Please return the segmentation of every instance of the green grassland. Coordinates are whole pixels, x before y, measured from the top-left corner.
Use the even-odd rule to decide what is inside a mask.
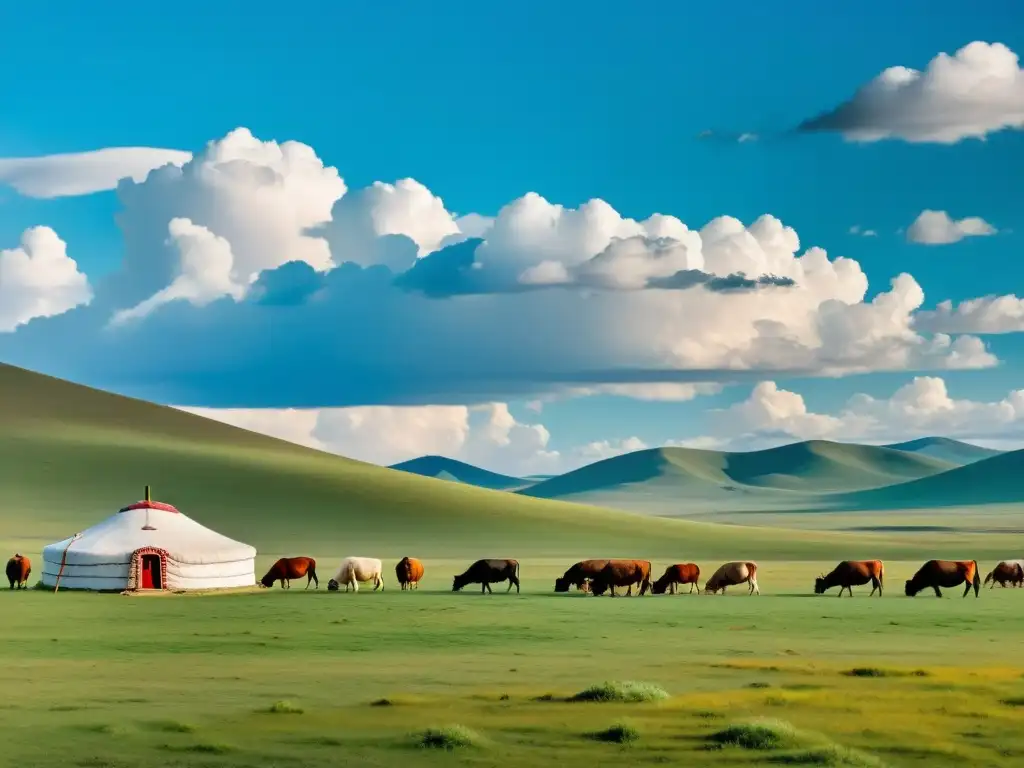
[[[0,366],[0,547],[38,559],[42,546],[90,526],[141,495],[143,485],[207,526],[257,546],[259,572],[280,555],[314,555],[324,583],[341,557],[354,554],[385,558],[386,592],[353,595],[279,588],[221,595],[125,596],[0,590],[0,763],[21,767],[221,766],[562,765],[682,764],[701,765],[1005,765],[1024,758],[1024,665],[1019,652],[1024,631],[1024,589],[984,590],[980,598],[902,596],[902,582],[928,557],[976,558],[984,571],[1022,549],[1022,537],[988,529],[988,518],[1013,519],[1013,509],[958,510],[986,520],[972,534],[932,528],[877,531],[928,513],[895,510],[863,512],[866,532],[781,528],[777,511],[753,514],[745,526],[645,516],[479,488],[341,459],[171,410]],[[658,571],[673,561],[698,561],[706,575],[724,559],[757,559],[762,595],[686,595],[615,599],[553,594],[552,579],[574,560],[599,556],[647,557]],[[813,578],[841,558],[884,557],[887,593],[880,599],[812,595]],[[523,594],[450,592],[451,577],[475,558],[516,557],[522,562]],[[669,697],[645,702],[579,702],[566,699],[596,683],[633,680],[662,688]],[[402,593],[394,585],[393,565],[403,554],[423,557],[428,571],[420,591]],[[749,732],[771,749],[719,744],[713,735]],[[824,519],[858,519],[850,510],[799,513]],[[429,728],[438,729],[445,750],[420,745]],[[784,723],[750,729],[755,718]]]

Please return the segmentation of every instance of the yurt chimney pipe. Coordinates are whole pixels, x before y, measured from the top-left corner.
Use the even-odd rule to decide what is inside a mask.
[[[145,485],[145,498],[146,502],[151,501],[151,489],[149,485]]]

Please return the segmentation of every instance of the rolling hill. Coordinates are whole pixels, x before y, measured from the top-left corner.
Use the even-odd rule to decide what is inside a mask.
[[[888,487],[838,495],[832,501],[838,507],[858,509],[898,509],[960,507],[964,506],[1017,504],[1024,503],[1024,449],[1000,454],[934,475]]]
[[[939,459],[957,465],[963,465],[998,455],[1000,451],[979,446],[943,437],[927,437],[899,443],[891,444],[884,447]]]
[[[396,470],[433,478],[463,483],[474,486],[496,490],[511,490],[520,489],[531,484],[530,480],[513,477],[489,471],[473,465],[457,460],[437,455],[420,457],[393,465],[389,468]]]
[[[37,556],[42,546],[87,527],[141,496],[144,484],[152,484],[155,498],[174,504],[207,526],[258,547],[261,565],[281,555],[307,554],[333,561],[351,553],[397,558],[407,554],[430,558],[617,556],[729,558],[828,559],[866,552],[894,558],[941,550],[943,540],[924,537],[901,540],[873,536],[737,527],[664,519],[540,499],[427,478],[329,455],[170,408],[118,396],[0,364],[0,546]]]
[[[886,486],[940,473],[956,466],[941,460],[881,447],[843,444],[823,441],[808,441],[755,452],[735,453],[679,448],[649,449],[607,459],[519,491],[521,495],[552,499],[564,499],[628,509],[655,512],[686,504],[748,505],[799,504],[801,496],[818,498],[823,495]]]

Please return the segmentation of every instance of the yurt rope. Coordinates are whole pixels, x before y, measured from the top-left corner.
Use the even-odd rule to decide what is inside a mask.
[[[57,592],[62,575],[65,568],[67,553],[71,545],[83,535],[80,532],[75,534],[75,535],[64,550],[59,571],[55,582],[54,593]]]

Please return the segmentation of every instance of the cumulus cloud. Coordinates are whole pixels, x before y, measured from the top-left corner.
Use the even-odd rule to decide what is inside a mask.
[[[173,218],[168,225],[169,237],[167,242],[175,248],[179,256],[179,266],[178,273],[170,285],[134,307],[115,314],[112,321],[116,323],[143,317],[161,305],[177,300],[186,300],[200,307],[224,296],[240,300],[248,287],[238,282],[234,276],[234,260],[230,244],[227,240],[214,234],[204,227],[195,224],[187,218]]]
[[[563,471],[566,460],[578,463],[590,455],[586,452],[565,456],[548,448],[550,434],[543,425],[523,423],[516,420],[505,403],[489,403],[475,406],[453,405],[400,407],[374,406],[332,409],[228,409],[182,408],[194,414],[317,449],[385,466],[425,455],[441,455],[466,461],[488,469],[514,475],[544,474]]]
[[[191,153],[175,150],[139,147],[109,148],[87,152],[16,158],[0,158],[0,184],[9,185],[22,195],[37,198],[51,198],[82,195],[114,189],[122,178],[130,178],[137,182],[143,181],[149,172],[164,165],[181,166],[191,158]]]
[[[799,129],[805,131],[837,131],[852,141],[869,142],[892,138],[918,143],[927,142],[951,144],[966,138],[982,139],[996,131],[1024,128],[1024,76],[1017,54],[1001,43],[975,41],[961,48],[952,56],[941,52],[921,71],[902,66],[889,67],[857,90],[851,99],[831,111],[804,122]]]
[[[1024,439],[1024,390],[1011,391],[1003,399],[987,402],[952,398],[942,377],[921,376],[914,378],[887,398],[877,399],[865,394],[856,394],[835,414],[811,413],[800,394],[781,388],[773,381],[758,383],[746,400],[714,413],[712,433],[697,440],[702,446],[746,450],[768,447],[798,440],[815,439],[882,444],[935,435],[982,442],[1016,439],[1019,445]]]
[[[913,323],[925,296],[911,275],[898,275],[888,289],[869,297],[867,278],[857,261],[802,245],[795,229],[766,214],[749,223],[723,215],[697,229],[663,213],[640,220],[625,217],[600,199],[570,209],[530,192],[502,207],[492,221],[454,216],[431,191],[411,179],[349,192],[343,180],[305,144],[259,140],[243,128],[209,144],[180,168],[165,165],[140,182],[121,181],[119,221],[125,240],[124,268],[101,286],[89,309],[34,324],[0,341],[0,354],[13,363],[163,402],[224,407],[339,407],[365,405],[457,404],[539,398],[576,389],[641,392],[794,374],[835,376],[881,370],[935,370],[991,366],[996,361],[978,338],[926,332]],[[153,348],[162,351],[142,370],[136,359]],[[137,322],[109,323],[124,311]]]
[[[945,211],[923,210],[907,230],[906,235],[909,242],[926,245],[939,245],[956,243],[967,237],[978,236],[986,236],[996,234],[997,230],[982,218],[976,217],[969,217],[954,221]]]
[[[10,332],[36,318],[45,318],[59,315],[91,301],[92,293],[86,275],[79,271],[77,263],[67,255],[66,244],[52,228],[40,226],[28,229],[23,233],[19,248],[0,251],[0,332]]]
[[[992,295],[963,301],[956,305],[950,300],[939,303],[935,310],[920,312],[915,319],[915,326],[925,332],[951,334],[998,334],[1024,332],[1024,299],[1013,295],[996,296]]]

